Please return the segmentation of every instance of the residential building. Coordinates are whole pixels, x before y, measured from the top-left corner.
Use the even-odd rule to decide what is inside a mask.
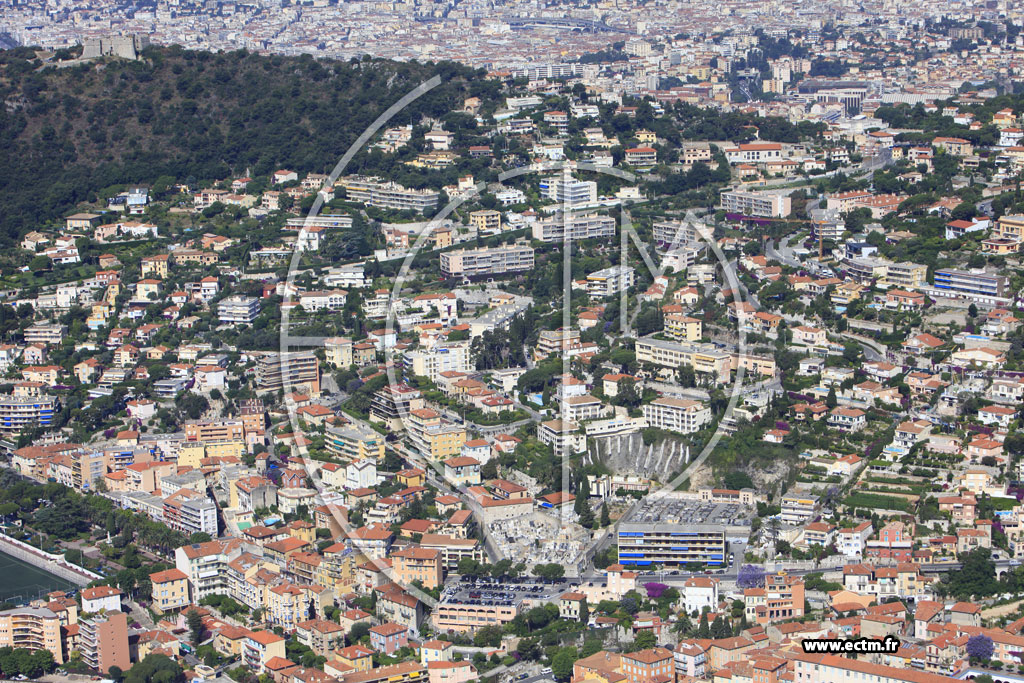
[[[488,601],[492,604],[481,604],[485,601],[476,600],[465,602],[461,602],[454,600],[446,600],[437,604],[432,619],[436,628],[461,632],[472,630],[485,626],[502,625],[511,621],[519,614],[521,606],[520,602],[507,603],[502,601]]]
[[[104,673],[116,666],[123,671],[130,669],[132,664],[129,647],[127,614],[119,612],[96,615],[79,621],[78,643],[83,662],[96,671]]]
[[[242,295],[233,295],[224,298],[217,303],[217,312],[219,321],[226,324],[251,324],[259,314],[260,310],[259,300],[254,297]]]
[[[427,589],[432,589],[442,585],[443,579],[442,554],[440,550],[435,548],[415,547],[409,547],[390,554],[395,579],[404,585],[410,584],[414,581],[418,581]]]
[[[420,212],[435,208],[438,204],[440,197],[439,192],[432,190],[421,190],[406,188],[394,182],[387,182],[375,177],[351,176],[342,180],[338,183],[345,191],[348,199],[381,208],[399,210],[409,210]]]
[[[389,622],[371,627],[369,631],[371,648],[383,654],[392,655],[400,648],[408,645],[409,630],[405,625]]]
[[[470,278],[482,276],[493,276],[521,272],[534,269],[534,248],[523,245],[506,245],[498,247],[487,247],[476,249],[465,249],[443,252],[440,257],[440,266],[442,274],[446,277],[459,277]]]
[[[151,606],[158,615],[179,610],[191,604],[189,597],[188,578],[186,574],[175,568],[150,574],[150,579],[152,586],[152,599]]]
[[[326,450],[331,454],[350,462],[366,460],[377,462],[382,462],[384,457],[385,437],[367,425],[353,421],[340,426],[330,425],[326,428],[324,441]]]
[[[802,524],[810,520],[817,512],[819,505],[818,497],[810,493],[799,492],[785,494],[781,501],[781,514],[780,518],[783,523],[797,525]]]
[[[1005,215],[996,220],[992,233],[992,238],[1006,240],[1016,244],[1018,249],[1020,243],[1024,241],[1024,215]]]
[[[466,440],[466,430],[464,426],[454,424],[443,420],[439,414],[429,409],[419,409],[411,412],[408,419],[408,429],[410,440],[410,445],[423,456],[435,461],[442,461],[460,453],[462,445]]]
[[[803,578],[780,573],[766,575],[764,588],[749,588],[744,590],[745,611],[748,621],[764,626],[781,621],[800,618],[804,615],[805,595]]]
[[[1006,297],[1009,282],[1006,276],[996,275],[983,272],[965,271],[945,268],[935,270],[933,281],[934,287],[939,290],[944,290],[956,294],[969,295],[979,295],[991,297]]]
[[[721,206],[726,212],[737,213],[750,216],[769,217],[787,217],[791,211],[791,201],[789,195],[740,191],[722,191],[721,196]]]
[[[573,212],[558,212],[553,215],[534,222],[531,228],[531,237],[544,242],[561,242],[567,239],[574,241],[586,239],[597,239],[614,237],[616,228],[615,218],[590,212],[585,213]]]
[[[292,391],[307,389],[314,395],[320,394],[320,377],[317,357],[310,351],[283,353],[269,353],[258,357],[256,364],[256,382],[258,389],[266,391],[276,391],[283,388]]]
[[[407,366],[413,374],[426,377],[437,384],[443,373],[451,372],[466,373],[476,369],[470,355],[470,340],[461,340],[460,341],[440,342],[429,348],[415,350],[407,353],[405,361]]]
[[[840,406],[833,409],[830,414],[828,420],[828,425],[841,431],[853,432],[862,429],[866,424],[866,413],[860,409],[844,407]]]
[[[643,406],[644,417],[649,426],[685,434],[694,433],[710,422],[711,418],[711,409],[699,401],[667,397],[663,397]]]
[[[874,683],[948,683],[951,679],[946,675],[908,668],[888,666],[867,661],[832,655],[796,653],[793,657],[793,680],[799,683],[863,683],[867,681]]]
[[[30,650],[47,650],[51,652],[56,663],[62,664],[68,660],[69,653],[65,653],[62,646],[60,618],[56,613],[46,607],[21,607],[0,611],[0,647],[9,647]]]
[[[629,683],[662,683],[667,680],[674,680],[675,664],[673,653],[668,649],[656,647],[654,648],[621,654],[620,659],[621,672],[626,678]]]
[[[122,591],[114,587],[102,585],[91,588],[86,588],[82,590],[81,595],[82,606],[83,612],[90,613],[109,611],[120,611]]]
[[[344,644],[345,629],[338,622],[321,619],[310,619],[305,621],[301,621],[296,624],[295,636],[298,641],[311,649],[320,656],[328,657],[338,644]]]
[[[781,159],[783,154],[782,145],[778,143],[753,142],[724,148],[724,152],[728,161],[732,164],[739,163],[761,163]]]
[[[582,181],[571,178],[567,178],[560,176],[542,179],[539,184],[541,196],[553,201],[569,206],[577,206],[597,203],[597,183],[593,181]]]
[[[569,421],[564,421],[560,418],[540,423],[537,428],[537,438],[543,443],[551,447],[556,457],[560,457],[580,452],[585,448],[586,436],[579,431],[579,424]]]
[[[44,395],[35,396],[8,396],[0,398],[0,435],[9,437],[18,435],[27,429],[42,428],[47,428],[53,425],[59,406],[56,398]]]
[[[719,591],[720,581],[715,578],[700,576],[693,576],[685,581],[682,590],[685,611],[689,614],[703,612],[705,607],[712,611],[717,609],[719,602]]]
[[[215,540],[204,543],[192,544],[180,547],[175,550],[175,565],[177,569],[188,576],[192,600],[197,603],[203,598],[209,595],[226,593],[228,591],[227,572],[228,563],[242,553],[242,541],[235,539],[228,540]]]
[[[405,422],[411,412],[424,407],[424,400],[420,391],[403,384],[386,386],[372,396],[369,413],[371,422],[382,424],[387,429],[393,431],[399,431],[405,428]]]
[[[480,474],[480,461],[472,457],[459,455],[459,456],[450,458],[444,461],[444,474],[445,480],[454,485],[459,486],[467,486],[478,485],[481,483]]]
[[[469,213],[470,225],[475,228],[478,232],[483,234],[500,232],[502,224],[502,216],[501,212],[491,209],[484,209]]]
[[[267,672],[266,664],[272,659],[276,657],[284,659],[286,655],[285,648],[285,638],[270,631],[263,631],[249,632],[242,641],[241,661],[246,668],[258,675]]]
[[[610,267],[596,271],[587,276],[585,286],[589,295],[594,298],[602,298],[611,296],[626,290],[635,283],[635,272],[632,267],[620,265]]]

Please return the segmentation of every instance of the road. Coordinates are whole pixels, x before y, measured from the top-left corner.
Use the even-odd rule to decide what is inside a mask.
[[[458,424],[462,424],[478,432],[484,436],[492,436],[503,433],[514,433],[519,427],[531,423],[531,419],[524,419],[506,424],[490,425],[481,425],[464,419],[463,416],[445,407],[441,407],[440,411],[444,417]],[[524,405],[517,403],[514,406],[523,410],[529,413],[532,419],[541,421],[545,418],[540,414]]]
[[[660,572],[639,573],[637,579],[639,584],[655,581],[669,585],[680,585],[690,578],[696,576],[710,576],[704,572],[680,572],[676,574]],[[784,570],[787,574],[797,576],[804,576],[815,573],[841,573],[841,567],[812,567],[810,568],[789,568]],[[940,563],[942,564],[921,565],[922,573],[941,574],[953,571],[959,571],[963,566],[959,563]],[[994,561],[997,572],[1005,571],[1020,565],[1020,561],[1004,559]],[[739,566],[746,563],[737,560],[728,570],[725,574],[711,574],[709,575],[726,579],[731,577],[735,579]],[[602,574],[597,574],[593,577],[587,576],[590,580],[603,578]],[[741,556],[737,550],[737,557]]]
[[[869,362],[882,361],[886,360],[886,348],[875,340],[847,331],[839,334],[844,338],[858,343],[863,349],[865,360]],[[765,254],[770,258],[792,267],[801,268],[805,266],[796,259],[792,249],[788,246],[790,236],[781,240],[777,249],[773,241],[769,240],[766,244]],[[807,320],[805,317],[782,313],[788,323],[793,323],[813,325],[818,323]]]
[[[864,353],[865,360],[871,362],[886,360],[886,348],[877,342],[866,337],[849,332],[845,332],[840,335],[854,342],[859,343]]]
[[[780,242],[777,250],[775,246],[774,240],[767,240],[765,247],[765,254],[768,259],[774,260],[791,267],[800,268],[804,266],[795,256],[793,250],[788,244],[792,237],[784,237]]]

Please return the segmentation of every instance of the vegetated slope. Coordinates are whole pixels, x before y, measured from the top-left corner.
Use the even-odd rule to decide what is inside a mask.
[[[391,126],[419,120],[421,115],[438,117],[460,109],[471,80],[476,88],[482,83],[479,72],[452,63],[424,64],[369,60],[347,62],[260,55],[245,52],[213,53],[171,48],[148,48],[140,61],[109,59],[61,69],[43,66],[32,49],[20,48],[0,53],[0,242],[8,243],[22,233],[58,216],[103,188],[122,183],[167,183],[221,179],[248,169],[254,174],[265,174],[281,167],[306,172],[328,172],[363,130],[391,104],[436,73],[443,81],[391,121]]]

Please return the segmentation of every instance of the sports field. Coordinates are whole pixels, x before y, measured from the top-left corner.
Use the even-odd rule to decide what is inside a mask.
[[[0,602],[25,603],[53,590],[68,590],[75,587],[74,584],[4,553],[0,551]]]

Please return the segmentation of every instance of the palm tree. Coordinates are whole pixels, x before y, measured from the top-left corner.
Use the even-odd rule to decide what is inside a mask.
[[[781,523],[778,517],[772,516],[766,522],[764,528],[773,545],[777,542],[780,531]]]

